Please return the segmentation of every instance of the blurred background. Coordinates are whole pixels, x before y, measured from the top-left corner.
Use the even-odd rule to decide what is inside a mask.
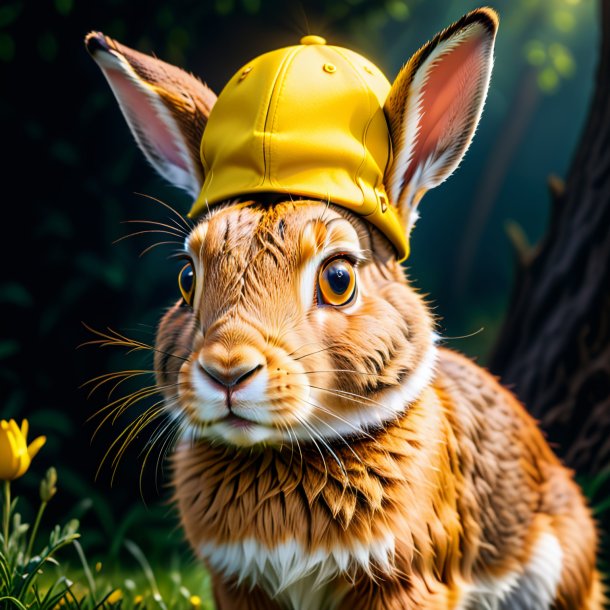
[[[151,232],[114,243],[139,227],[124,222],[137,219],[167,221],[168,210],[137,192],[158,198],[186,214],[190,202],[156,176],[138,151],[104,78],[81,43],[88,30],[97,29],[140,51],[152,53],[199,75],[216,92],[247,60],[313,32],[370,57],[392,80],[408,57],[434,34],[480,3],[469,0],[203,0],[197,3],[153,0],[145,4],[120,0],[47,0],[35,2],[5,0],[0,6],[0,57],[5,177],[1,248],[3,265],[0,283],[0,417],[28,417],[34,434],[46,434],[49,442],[32,467],[40,475],[50,464],[58,468],[61,493],[49,508],[59,517],[73,514],[83,519],[83,544],[90,554],[117,554],[126,535],[136,540],[149,555],[188,554],[169,501],[168,474],[158,449],[143,468],[143,456],[155,427],[134,440],[111,481],[113,465],[110,459],[95,477],[104,453],[130,419],[156,400],[135,406],[127,417],[104,427],[92,441],[98,420],[87,421],[106,402],[103,392],[89,398],[81,383],[106,372],[152,367],[150,352],[128,354],[122,349],[77,346],[94,338],[82,323],[103,331],[107,326],[150,344],[162,310],[178,298],[177,275],[180,264],[168,258],[177,244],[156,247],[140,257],[140,253],[165,237]],[[501,22],[490,94],[475,141],[457,174],[424,199],[407,269],[414,284],[431,299],[449,345],[485,363],[504,317],[515,269],[514,243],[535,244],[545,232],[549,213],[548,177],[565,175],[583,125],[591,95],[599,43],[597,3],[592,0],[497,0],[489,3],[500,12]],[[15,486],[26,494],[37,486],[37,476],[27,476]]]

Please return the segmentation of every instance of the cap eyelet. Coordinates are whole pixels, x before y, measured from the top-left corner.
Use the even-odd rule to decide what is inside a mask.
[[[252,70],[253,69],[252,66],[248,66],[242,70],[239,80],[240,81],[241,81],[246,78],[246,77]]]
[[[375,189],[380,203],[381,211],[383,213],[387,212],[388,206],[388,201],[387,196],[384,191],[383,191],[379,189]]]
[[[323,70],[328,73],[330,74],[335,73],[337,69],[335,65],[330,63],[325,63],[323,66]]]

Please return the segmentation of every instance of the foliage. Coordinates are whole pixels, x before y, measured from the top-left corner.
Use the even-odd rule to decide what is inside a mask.
[[[163,581],[158,582],[153,569],[139,546],[130,540],[124,540],[124,545],[138,566],[136,571],[127,577],[125,569],[112,568],[104,570],[100,561],[91,569],[79,540],[79,521],[73,518],[62,526],[56,524],[50,531],[47,544],[38,548],[38,529],[47,504],[57,493],[57,475],[54,468],[50,468],[40,484],[40,507],[33,525],[23,522],[21,514],[17,510],[19,498],[10,501],[10,481],[4,481],[3,533],[0,538],[0,608],[9,608],[43,610],[67,609],[90,610],[108,608],[149,608],[185,610],[211,609],[209,580],[201,567],[193,565],[182,565],[175,560]],[[68,562],[62,549],[71,546],[82,565],[75,569]]]
[[[52,565],[59,565],[56,556],[61,549],[75,542],[78,537],[78,521],[74,519],[62,526],[57,525],[51,531],[47,544],[35,552],[35,546],[39,523],[47,503],[55,495],[56,474],[54,469],[50,469],[41,483],[40,492],[41,505],[33,526],[22,522],[21,514],[16,511],[18,498],[11,501],[9,480],[4,481],[3,523],[2,542],[0,553],[0,601],[22,608],[36,607],[42,610],[53,608],[68,591],[70,584],[66,577],[60,577],[43,592],[39,585],[40,576]]]

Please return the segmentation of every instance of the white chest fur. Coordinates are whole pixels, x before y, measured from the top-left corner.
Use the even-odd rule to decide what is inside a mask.
[[[206,543],[200,546],[200,553],[217,572],[236,578],[239,583],[257,584],[289,610],[332,610],[340,600],[342,593],[337,588],[329,585],[333,579],[343,575],[349,578],[358,568],[373,574],[388,573],[393,569],[394,555],[394,537],[390,535],[369,544],[354,544],[349,547],[339,546],[329,549],[306,550],[296,541],[288,541],[270,548],[253,539],[227,544]]]
[[[563,562],[563,553],[557,538],[549,533],[545,533],[540,536],[529,561],[521,572],[514,572],[502,578],[485,581],[480,581],[471,587],[464,601],[460,606],[460,610],[549,610],[555,601],[558,584],[560,580]]]

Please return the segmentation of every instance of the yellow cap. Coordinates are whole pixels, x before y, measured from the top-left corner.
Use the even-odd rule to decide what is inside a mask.
[[[360,55],[347,49],[328,45],[322,37],[305,36],[299,45],[272,51],[254,59],[236,73],[221,92],[211,112],[201,143],[201,159],[206,173],[203,187],[189,214],[193,218],[204,212],[212,205],[228,199],[261,193],[280,193],[329,201],[363,216],[382,231],[395,247],[400,261],[408,257],[409,245],[397,211],[388,201],[383,183],[384,173],[391,159],[391,142],[383,107],[391,85],[376,66]]]

